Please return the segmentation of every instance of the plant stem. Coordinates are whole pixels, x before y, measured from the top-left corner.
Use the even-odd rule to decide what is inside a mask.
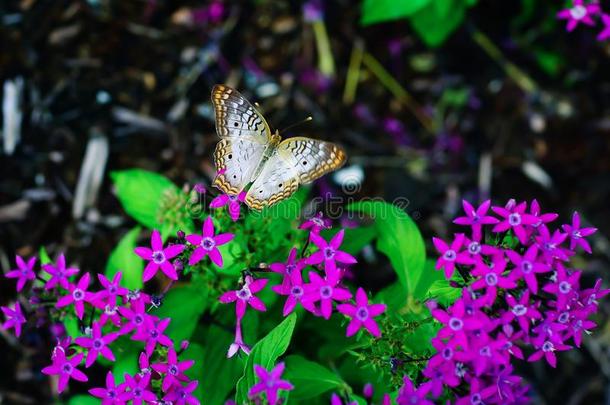
[[[335,68],[334,59],[331,50],[330,43],[323,20],[317,20],[312,23],[312,26],[316,42],[316,45],[319,57],[318,68],[320,72],[326,76],[331,77],[335,75]]]
[[[363,57],[364,49],[362,39],[356,39],[356,40],[352,49],[345,85],[343,96],[343,104],[350,104],[354,102],[355,97],[360,75],[360,71]]]

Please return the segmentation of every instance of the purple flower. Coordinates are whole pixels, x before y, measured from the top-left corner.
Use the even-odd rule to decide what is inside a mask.
[[[237,318],[236,324],[236,328],[234,341],[229,347],[227,354],[227,358],[232,358],[240,349],[247,355],[249,355],[251,350],[249,346],[244,343],[242,335],[241,326],[241,318]]]
[[[193,395],[194,390],[198,387],[198,381],[194,380],[189,382],[184,386],[176,386],[162,398],[166,401],[170,401],[174,405],[199,405],[200,401]]]
[[[349,290],[336,286],[339,282],[338,274],[335,273],[327,275],[326,279],[322,279],[316,272],[309,272],[310,283],[305,285],[305,297],[302,302],[306,305],[320,301],[320,307],[322,316],[326,319],[330,318],[332,312],[333,300],[342,301],[348,300],[353,296]]]
[[[305,260],[298,260],[297,257],[298,251],[296,248],[292,248],[287,259],[286,263],[272,263],[269,267],[272,271],[283,275],[282,287],[286,287],[290,285],[290,278],[293,273],[301,273],[302,269],[306,266]]]
[[[570,249],[575,250],[576,246],[580,246],[584,251],[590,254],[592,252],[588,241],[584,238],[596,232],[598,228],[589,227],[585,228],[581,228],[580,223],[580,217],[578,213],[574,211],[571,225],[566,224],[562,226],[563,230],[567,233],[570,239]]]
[[[468,201],[464,200],[462,202],[464,211],[467,216],[456,218],[453,222],[459,225],[471,225],[473,232],[473,239],[478,240],[482,237],[482,225],[496,224],[500,221],[493,216],[487,215],[491,203],[490,200],[485,200],[476,210]]]
[[[445,276],[448,280],[452,277],[456,264],[473,264],[474,261],[467,252],[458,252],[462,247],[465,238],[464,234],[456,234],[453,242],[449,245],[439,238],[433,237],[433,243],[436,249],[441,255],[437,260],[435,268],[439,270],[444,268]]]
[[[259,279],[254,281],[251,276],[246,276],[245,282],[240,290],[228,291],[219,297],[219,301],[226,304],[227,303],[236,302],[236,315],[239,320],[244,316],[247,306],[249,305],[256,310],[261,311],[266,311],[265,303],[254,295],[263,289],[267,283],[269,279]]]
[[[536,346],[538,350],[528,357],[528,362],[532,362],[538,360],[544,356],[549,365],[551,365],[554,369],[556,366],[556,358],[555,351],[564,351],[570,349],[570,346],[560,343],[555,343],[550,340],[545,340],[540,346]]]
[[[504,313],[501,319],[503,323],[509,323],[516,319],[521,329],[527,333],[529,333],[529,329],[530,325],[534,320],[541,319],[541,315],[534,305],[531,305],[529,301],[530,297],[530,292],[526,290],[518,301],[514,296],[507,294],[506,297],[506,301],[509,307],[508,311]]]
[[[537,200],[533,199],[530,205],[530,214],[536,217],[537,221],[531,226],[536,227],[542,224],[546,224],[555,221],[558,217],[558,213],[541,213],[541,208]]]
[[[374,391],[374,388],[372,384],[370,383],[366,383],[363,388],[363,393],[364,397],[368,399],[372,399]]]
[[[601,290],[602,284],[602,279],[597,279],[595,284],[593,288],[584,290],[580,294],[580,298],[581,302],[585,305],[585,309],[589,312],[596,312],[598,305],[598,300],[603,297],[610,293],[610,289]]]
[[[568,235],[569,234],[562,233],[556,230],[551,237],[549,230],[545,225],[541,225],[538,229],[540,234],[536,238],[536,242],[546,262],[550,264],[555,258],[564,261],[568,261],[568,256],[563,248],[561,248],[561,244],[564,242]]]
[[[422,405],[433,405],[433,403],[425,398],[430,388],[429,386],[423,385],[416,389],[414,385],[408,376],[404,376],[403,381],[403,386],[399,389],[397,398],[396,399],[396,403],[399,405],[409,405],[413,404]]]
[[[88,349],[85,365],[88,368],[93,364],[100,354],[107,359],[111,361],[115,361],[115,356],[108,346],[111,343],[119,337],[119,333],[110,333],[104,336],[102,334],[100,322],[94,322],[92,326],[92,332],[91,337],[79,337],[75,339],[75,343],[80,346]]]
[[[64,391],[70,379],[72,379],[83,382],[89,381],[88,380],[87,376],[81,371],[77,369],[77,368],[85,354],[79,353],[69,359],[65,357],[64,349],[54,350],[54,352],[51,365],[42,369],[42,373],[48,375],[59,375],[58,386],[58,392],[60,393]]]
[[[494,260],[491,266],[489,266],[482,262],[479,262],[471,274],[481,277],[475,281],[471,285],[472,290],[485,289],[485,294],[481,299],[487,306],[492,306],[497,296],[498,288],[507,289],[512,289],[517,287],[516,283],[511,279],[502,275],[506,267],[506,262],[503,257],[499,260]]]
[[[585,4],[583,0],[573,0],[573,4],[571,8],[561,10],[557,15],[558,18],[568,20],[567,27],[567,31],[570,32],[574,30],[580,22],[581,23],[591,26],[595,26],[595,21],[591,18],[600,12],[600,8],[598,4],[595,3]]]
[[[170,260],[180,254],[185,249],[184,245],[176,244],[164,248],[160,233],[156,229],[152,231],[151,240],[151,248],[143,247],[135,247],[134,252],[143,259],[149,261],[144,270],[143,277],[143,281],[146,282],[155,276],[159,269],[159,267],[166,276],[173,280],[177,280],[178,278],[176,270]]]
[[[291,391],[294,387],[289,382],[281,379],[285,366],[283,362],[279,362],[271,371],[268,371],[263,367],[259,365],[254,365],[254,371],[260,381],[251,387],[248,392],[248,396],[251,400],[264,391],[266,395],[269,405],[276,405],[278,402],[278,391],[280,390]]]
[[[469,395],[460,398],[456,401],[456,405],[463,405],[484,404],[486,403],[486,399],[492,396],[496,391],[496,387],[492,385],[492,386],[485,387],[480,380],[476,379],[470,380],[470,391]]]
[[[127,400],[131,400],[133,405],[140,405],[144,403],[148,403],[156,401],[157,397],[153,392],[149,390],[149,385],[151,377],[151,374],[146,374],[139,378],[135,378],[129,375],[130,374],[125,374],[125,385],[128,390],[126,393]]]
[[[106,378],[106,388],[95,388],[89,389],[89,393],[93,396],[102,399],[102,405],[116,405],[124,403],[129,398],[129,394],[125,393],[125,384],[116,385],[114,377],[111,371],[108,371]]]
[[[239,219],[241,203],[245,202],[246,195],[246,191],[242,191],[236,196],[225,194],[221,194],[213,199],[210,204],[210,208],[217,208],[228,205],[228,211],[231,218],[234,222]]]
[[[495,225],[492,231],[495,232],[504,232],[511,228],[521,243],[527,243],[527,233],[525,229],[525,225],[532,225],[538,222],[538,219],[533,215],[525,213],[527,205],[526,201],[508,208],[496,206],[492,207],[492,209],[495,213],[504,218],[502,221]]]
[[[538,249],[536,245],[532,245],[527,250],[523,256],[521,256],[513,250],[507,250],[506,254],[511,261],[516,266],[512,271],[511,275],[523,278],[531,292],[536,294],[538,290],[538,284],[536,276],[536,273],[542,273],[550,271],[550,267],[537,261],[538,253]]]
[[[10,328],[15,328],[15,334],[18,338],[21,333],[21,325],[25,323],[26,319],[23,314],[20,306],[19,302],[15,302],[14,308],[12,309],[8,307],[0,307],[6,318],[6,320],[2,326],[3,330],[7,330]]]
[[[601,17],[604,26],[602,30],[598,35],[597,38],[598,41],[602,41],[606,40],[610,38],[610,15],[606,14],[602,14]]]
[[[68,289],[69,283],[69,278],[79,272],[79,269],[75,268],[66,268],[66,264],[64,255],[62,254],[58,257],[56,265],[50,264],[51,263],[42,265],[44,271],[51,275],[51,277],[45,284],[45,289],[50,289],[54,288],[58,283],[63,289]]]
[[[111,282],[105,275],[101,274],[97,275],[99,280],[101,284],[104,289],[96,294],[95,301],[102,300],[106,300],[106,304],[115,305],[117,296],[126,296],[130,290],[120,286],[120,281],[122,276],[122,272],[117,272],[114,276]]]
[[[579,279],[582,272],[576,271],[570,274],[569,274],[563,265],[558,265],[554,282],[543,287],[543,291],[556,295],[557,299],[556,307],[558,310],[565,309],[572,299],[577,298],[577,292],[579,288]]]
[[[119,332],[122,335],[129,333],[135,329],[140,332],[143,326],[145,326],[147,321],[155,321],[158,319],[151,315],[147,314],[143,300],[135,300],[131,302],[130,308],[122,307],[118,308],[119,313],[129,322],[123,323]]]
[[[319,234],[322,229],[327,229],[331,228],[331,220],[324,218],[322,212],[319,213],[302,223],[299,227],[299,229],[309,229],[311,234]]]
[[[299,303],[307,310],[315,314],[315,306],[311,301],[303,300],[305,292],[305,286],[302,279],[301,269],[297,271],[293,271],[288,278],[288,283],[284,283],[272,287],[272,290],[278,294],[287,296],[283,310],[283,316],[286,316],[292,313],[297,303]]]
[[[451,338],[456,345],[460,345],[464,348],[468,348],[468,340],[465,332],[483,327],[484,319],[478,319],[467,316],[465,309],[464,301],[459,299],[446,311],[438,309],[432,311],[432,316],[444,325],[436,335],[440,338]]]
[[[8,278],[17,278],[17,284],[16,291],[19,292],[22,290],[26,282],[33,280],[37,277],[33,269],[37,259],[34,257],[30,258],[26,263],[20,255],[16,255],[16,263],[18,268],[10,271],[4,275]]]
[[[68,287],[69,294],[60,298],[57,302],[56,307],[61,308],[69,305],[73,303],[77,317],[82,320],[84,313],[84,305],[85,301],[89,302],[93,298],[93,294],[87,291],[90,280],[90,273],[85,273],[75,285],[70,284]]]
[[[166,347],[172,346],[172,342],[170,338],[163,334],[163,333],[171,321],[170,317],[157,322],[147,319],[145,326],[132,335],[131,339],[138,341],[145,341],[146,354],[150,356],[153,352],[156,345],[160,344]]]
[[[180,381],[184,381],[189,380],[184,373],[184,371],[192,367],[195,362],[192,360],[187,360],[178,362],[177,355],[173,347],[170,347],[167,354],[167,363],[157,363],[152,365],[152,368],[159,373],[165,373],[165,377],[163,378],[162,387],[163,391],[167,392],[168,390],[173,384],[180,385]]]
[[[386,304],[369,304],[367,295],[363,288],[359,288],[356,293],[356,305],[348,304],[341,304],[336,307],[338,311],[352,319],[348,325],[346,333],[346,336],[349,337],[353,335],[364,326],[373,336],[380,337],[381,335],[378,325],[373,318],[383,313],[386,309]]]
[[[352,264],[357,262],[355,258],[348,253],[338,250],[344,238],[344,230],[341,230],[332,238],[330,242],[327,242],[320,236],[311,232],[310,237],[311,241],[317,246],[319,250],[311,255],[307,260],[307,264],[313,265],[314,264],[324,263],[326,274],[336,273],[337,269],[337,262],[345,264]]]
[[[233,239],[235,235],[228,233],[220,234],[215,236],[214,224],[211,217],[208,216],[204,222],[202,229],[202,235],[197,234],[193,234],[186,236],[188,242],[196,247],[189,259],[189,265],[193,265],[197,263],[205,257],[209,256],[212,262],[216,264],[219,268],[223,266],[223,260],[220,252],[217,246],[219,246],[227,243]]]

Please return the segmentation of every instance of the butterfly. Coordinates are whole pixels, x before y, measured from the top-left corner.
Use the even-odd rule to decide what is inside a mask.
[[[259,210],[277,203],[289,197],[298,189],[299,185],[309,183],[326,174],[341,167],[346,162],[346,154],[342,148],[332,143],[304,137],[294,137],[282,140],[277,130],[273,133],[263,116],[236,90],[224,85],[214,85],[211,96],[215,112],[216,131],[220,139],[215,148],[214,161],[217,171],[213,185],[229,196],[238,196],[251,184],[246,193],[245,202],[252,209]]]

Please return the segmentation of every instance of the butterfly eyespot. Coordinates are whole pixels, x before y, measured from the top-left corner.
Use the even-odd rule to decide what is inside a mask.
[[[263,193],[263,190],[259,190],[259,193]]]
[[[232,154],[229,154],[228,157],[228,159],[232,159]]]
[[[234,122],[234,127],[238,127],[239,126],[238,122]]]
[[[307,164],[307,161],[303,161],[302,164],[305,165]]]
[[[281,182],[278,186],[280,189],[282,186]]]
[[[233,178],[236,179],[236,175],[233,175]]]

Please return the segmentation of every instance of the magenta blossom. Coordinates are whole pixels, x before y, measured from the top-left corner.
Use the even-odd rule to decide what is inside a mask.
[[[117,308],[119,312],[128,322],[123,323],[119,332],[121,335],[129,333],[135,329],[140,333],[142,328],[148,320],[155,322],[157,318],[147,313],[143,300],[135,300],[131,302],[130,308],[122,307]]]
[[[272,290],[278,294],[288,296],[283,309],[283,316],[286,316],[292,313],[297,303],[299,303],[307,310],[315,314],[315,306],[311,301],[303,300],[305,292],[305,286],[302,279],[301,270],[298,271],[293,271],[290,275],[287,283],[283,283],[272,287]]]
[[[193,395],[194,390],[198,387],[198,381],[194,380],[189,382],[184,386],[175,387],[169,392],[165,395],[163,399],[170,402],[175,405],[199,405],[200,401]]]
[[[337,273],[330,273],[324,280],[316,272],[309,272],[310,283],[305,285],[305,291],[306,295],[302,302],[306,305],[320,301],[320,308],[322,316],[326,319],[329,319],[331,315],[333,306],[333,300],[340,301],[345,301],[350,299],[352,295],[350,291],[344,288],[337,287],[340,281]]]
[[[347,328],[346,336],[349,337],[355,334],[358,330],[364,326],[373,336],[380,337],[381,333],[377,324],[373,318],[383,313],[386,309],[386,304],[369,304],[367,294],[362,288],[358,288],[356,295],[355,305],[349,304],[341,304],[337,306],[339,312],[352,318]]]
[[[6,320],[2,326],[3,330],[7,330],[10,328],[15,328],[15,334],[18,338],[21,333],[21,325],[25,323],[26,319],[22,312],[19,302],[15,302],[14,308],[12,309],[8,307],[0,307],[6,318]]]
[[[512,271],[512,275],[523,278],[529,289],[532,293],[536,294],[538,290],[538,284],[536,274],[550,271],[549,266],[538,261],[538,249],[536,245],[532,245],[527,250],[523,256],[521,256],[513,250],[507,250],[506,254],[515,267]]]
[[[163,378],[162,387],[163,391],[167,392],[170,387],[175,384],[179,385],[181,381],[189,380],[184,373],[184,371],[192,367],[195,361],[191,360],[187,360],[178,362],[177,354],[173,347],[170,347],[167,354],[167,363],[160,363],[152,364],[152,368],[159,373],[164,373],[165,377]]]
[[[302,223],[299,227],[299,229],[309,229],[311,234],[315,234],[318,235],[322,229],[329,229],[331,226],[331,220],[324,218],[322,212],[319,213]]]
[[[279,403],[278,398],[278,391],[281,390],[289,391],[294,388],[292,384],[287,381],[281,379],[285,366],[283,362],[279,362],[271,371],[268,371],[263,367],[259,365],[254,365],[254,370],[259,380],[259,382],[251,387],[248,392],[248,396],[251,400],[264,391],[266,394],[268,405],[275,405]]]
[[[460,225],[471,225],[473,232],[473,239],[480,240],[482,233],[482,225],[495,224],[500,221],[496,218],[487,214],[490,207],[491,201],[489,200],[484,201],[476,210],[468,201],[464,200],[462,202],[464,211],[467,216],[456,218],[453,222]]]
[[[397,398],[396,399],[396,403],[399,405],[408,405],[412,404],[425,405],[434,405],[433,402],[426,399],[426,396],[429,390],[429,386],[423,385],[416,389],[414,385],[407,375],[403,379],[403,386],[399,389]]]
[[[17,268],[10,271],[4,275],[8,278],[17,278],[17,284],[16,291],[19,292],[22,290],[26,282],[33,280],[37,277],[33,269],[37,260],[35,256],[31,258],[26,263],[20,255],[16,255],[16,260]]]
[[[481,328],[483,326],[484,320],[468,316],[465,309],[465,305],[463,299],[459,299],[446,311],[439,309],[431,311],[434,318],[436,318],[443,326],[436,335],[441,339],[450,338],[457,345],[461,345],[464,349],[468,348],[468,341],[466,333],[475,329]]]
[[[337,271],[337,262],[345,264],[352,264],[357,262],[355,258],[348,253],[338,250],[344,238],[344,230],[341,230],[332,238],[330,242],[326,242],[321,236],[311,233],[310,236],[311,241],[317,246],[319,250],[311,255],[307,260],[307,264],[311,265],[316,264],[324,263],[326,274],[329,275]]]
[[[211,217],[208,216],[204,222],[202,229],[202,235],[196,234],[192,234],[185,237],[188,242],[196,247],[189,259],[189,265],[193,265],[197,263],[205,257],[209,256],[212,262],[216,264],[219,268],[223,266],[223,259],[217,246],[219,246],[227,243],[233,239],[235,235],[228,233],[220,234],[215,236],[214,224]]]
[[[141,405],[144,403],[151,403],[157,400],[157,397],[150,389],[149,383],[150,385],[151,374],[146,374],[139,378],[135,378],[129,375],[130,374],[125,374],[125,385],[128,390],[126,393],[127,400],[131,400],[133,405]]]
[[[87,291],[90,280],[90,273],[85,273],[75,285],[68,285],[69,294],[60,298],[57,302],[56,307],[61,308],[69,305],[73,303],[77,317],[82,320],[84,313],[84,305],[85,301],[90,302],[93,297],[93,294]]]
[[[306,265],[305,260],[301,260],[297,259],[298,250],[296,248],[292,248],[287,259],[285,263],[273,263],[268,266],[272,271],[283,275],[283,279],[282,284],[283,287],[290,285],[290,279],[292,274],[296,272],[300,273]]]
[[[41,265],[44,271],[51,275],[51,277],[45,284],[45,289],[51,289],[58,285],[65,289],[68,289],[69,283],[69,278],[79,272],[79,269],[75,268],[66,268],[66,264],[64,255],[62,254],[58,257],[56,265],[50,264],[52,263]]]
[[[77,367],[85,355],[81,353],[75,355],[69,359],[65,357],[64,349],[58,349],[60,350],[55,350],[53,354],[52,365],[46,367],[42,369],[42,373],[48,375],[59,375],[58,388],[58,392],[60,393],[64,391],[68,383],[71,378],[78,381],[84,382],[88,381],[87,376],[81,371],[77,369]]]
[[[566,308],[571,301],[577,297],[577,292],[579,288],[579,280],[581,273],[580,271],[575,271],[571,273],[568,273],[564,266],[558,265],[554,282],[546,285],[542,288],[546,292],[556,295],[557,299],[556,307],[560,310]]]
[[[600,13],[600,6],[596,3],[584,4],[584,0],[573,0],[573,4],[571,8],[561,10],[557,15],[558,18],[568,20],[567,27],[567,31],[571,32],[581,23],[591,26],[595,26],[595,21],[591,18]]]
[[[241,326],[241,318],[237,318],[236,324],[236,328],[234,341],[229,347],[227,354],[227,358],[232,358],[240,349],[247,355],[249,355],[251,351],[250,347],[243,341]]]
[[[125,384],[116,385],[115,382],[114,376],[111,371],[108,371],[106,378],[106,388],[95,388],[89,389],[89,393],[93,396],[102,399],[102,405],[116,405],[125,403],[128,399],[130,395],[125,392]]]
[[[499,260],[494,260],[491,267],[481,262],[479,262],[471,274],[481,277],[471,284],[471,288],[474,290],[485,289],[485,293],[481,298],[482,302],[489,306],[492,306],[497,296],[498,288],[505,289],[512,289],[517,287],[516,283],[508,277],[503,275],[506,265],[507,264],[503,257]]]
[[[75,343],[80,346],[88,349],[88,353],[86,358],[85,367],[91,367],[100,354],[107,359],[111,361],[115,361],[115,357],[112,351],[110,350],[109,345],[111,343],[119,337],[119,333],[110,333],[104,336],[102,333],[100,322],[93,322],[91,337],[79,337],[75,339]]]
[[[170,317],[157,322],[148,319],[143,327],[133,334],[131,338],[133,340],[146,342],[145,347],[146,353],[149,357],[153,353],[154,349],[157,344],[167,347],[172,347],[172,340],[163,333],[171,321]]]
[[[521,243],[526,243],[527,239],[527,233],[524,226],[536,224],[538,220],[535,216],[525,212],[527,205],[526,201],[522,203],[510,206],[509,208],[496,206],[492,207],[492,210],[504,219],[493,227],[493,232],[504,232],[511,228]]]
[[[604,41],[608,39],[610,39],[610,15],[606,14],[602,14],[601,17],[604,26],[601,32],[598,34],[597,39],[599,41]]]
[[[146,282],[155,276],[159,269],[159,267],[166,276],[173,280],[177,280],[178,278],[176,270],[170,260],[178,255],[184,250],[185,246],[179,244],[171,245],[165,248],[163,247],[163,243],[159,231],[155,229],[152,233],[151,238],[151,248],[143,247],[135,247],[134,252],[143,259],[149,261],[144,270],[143,277],[143,281]]]
[[[445,276],[448,280],[452,277],[456,264],[472,264],[475,262],[467,252],[460,252],[465,238],[464,234],[456,234],[453,242],[449,245],[439,238],[433,237],[433,243],[436,249],[441,255],[437,260],[435,268],[439,270],[444,268]]]
[[[242,191],[236,196],[225,194],[221,194],[212,200],[209,206],[211,208],[217,208],[228,205],[228,211],[231,218],[234,222],[238,220],[240,215],[241,203],[245,202],[246,195],[246,191]]]
[[[111,282],[105,275],[101,274],[97,275],[100,282],[104,290],[97,293],[95,297],[95,301],[102,300],[106,300],[106,303],[113,305],[116,304],[116,297],[121,296],[125,296],[129,293],[128,289],[120,286],[122,274],[121,272],[117,272],[114,276]]]
[[[236,302],[236,315],[239,320],[244,316],[247,306],[249,305],[256,310],[261,311],[266,311],[265,303],[254,295],[263,289],[267,283],[269,279],[261,279],[255,280],[250,276],[246,276],[244,284],[240,290],[228,291],[219,297],[219,301],[226,304],[227,303]]]
[[[502,323],[509,323],[516,318],[520,328],[528,334],[530,326],[534,320],[541,319],[541,315],[534,305],[530,304],[530,291],[526,290],[518,300],[510,294],[506,294],[506,301],[509,307],[509,311],[505,312],[502,318]]]
[[[580,217],[578,212],[573,212],[572,223],[571,225],[564,224],[562,228],[567,233],[570,240],[570,249],[574,251],[577,246],[579,246],[586,252],[590,254],[592,252],[589,244],[585,237],[590,236],[598,230],[592,227],[581,228],[580,221]]]
[[[557,359],[556,358],[555,351],[564,351],[570,349],[570,346],[560,343],[555,343],[550,340],[546,340],[536,349],[539,349],[527,358],[529,362],[537,361],[544,356],[549,365],[555,368]]]

